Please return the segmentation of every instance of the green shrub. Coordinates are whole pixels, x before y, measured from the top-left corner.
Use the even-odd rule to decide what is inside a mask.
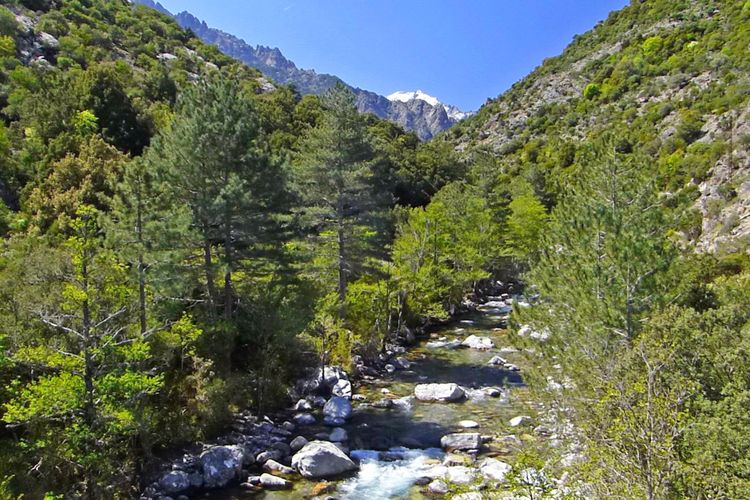
[[[601,93],[601,86],[596,83],[589,83],[585,88],[583,92],[583,96],[587,99],[592,100],[599,96]]]
[[[18,28],[18,24],[13,14],[7,8],[0,6],[0,35],[4,35],[11,36],[15,34]]]

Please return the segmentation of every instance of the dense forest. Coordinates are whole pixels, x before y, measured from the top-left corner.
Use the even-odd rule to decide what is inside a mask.
[[[447,320],[492,279],[520,279],[534,306],[515,308],[509,327],[534,368],[523,374],[539,399],[571,427],[563,438],[582,450],[582,461],[567,465],[553,448],[531,440],[512,466],[535,467],[551,477],[567,477],[565,494],[591,498],[750,498],[747,456],[750,439],[750,264],[745,241],[738,237],[712,253],[695,251],[707,214],[697,209],[698,188],[722,158],[734,169],[747,171],[749,140],[740,118],[746,116],[750,2],[714,2],[708,17],[701,2],[636,2],[572,44],[562,59],[546,62],[533,77],[557,75],[575,54],[592,54],[599,37],[614,41],[623,30],[661,22],[664,33],[638,33],[639,41],[588,63],[594,78],[568,100],[535,106],[518,130],[491,128],[511,120],[507,102],[523,101],[530,79],[433,141],[424,142],[390,122],[356,112],[353,94],[340,86],[321,97],[300,95],[204,44],[165,15],[122,0],[21,0],[0,5],[0,229],[3,234],[0,279],[0,498],[137,498],[149,470],[169,451],[217,436],[239,411],[271,412],[287,404],[287,387],[309,367],[334,364],[348,370],[377,357],[427,324]],[[727,84],[636,107],[630,92],[657,77],[693,79],[706,71],[718,72]],[[511,480],[510,487],[539,499],[555,489],[541,481]],[[736,119],[704,141],[707,115]],[[727,203],[743,199],[737,175],[721,185]],[[685,10],[685,23],[671,30],[664,17]],[[666,137],[657,123],[670,115],[675,129]]]

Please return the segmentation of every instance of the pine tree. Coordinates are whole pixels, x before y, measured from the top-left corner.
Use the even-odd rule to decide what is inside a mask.
[[[326,111],[318,126],[310,130],[301,147],[302,153],[298,159],[295,177],[304,206],[304,217],[308,225],[315,230],[320,239],[332,238],[333,242],[328,248],[335,247],[336,289],[340,317],[344,318],[347,288],[348,284],[363,261],[362,247],[367,245],[366,227],[371,227],[384,199],[373,187],[371,166],[375,156],[363,118],[355,109],[353,93],[340,85],[328,91],[323,100]],[[318,248],[325,249],[325,243]]]
[[[231,79],[218,78],[200,82],[185,91],[178,103],[176,115],[171,126],[155,140],[146,157],[147,164],[153,168],[160,183],[168,188],[176,203],[188,206],[192,216],[191,231],[184,234],[187,247],[202,253],[202,271],[209,314],[217,318],[221,308],[224,321],[232,318],[239,300],[233,282],[234,274],[244,267],[246,259],[268,250],[270,244],[280,236],[279,213],[283,211],[286,203],[285,176],[279,162],[270,158],[265,138],[260,127],[259,115],[251,99],[243,94],[239,83]],[[215,283],[220,270],[224,288],[219,292]]]

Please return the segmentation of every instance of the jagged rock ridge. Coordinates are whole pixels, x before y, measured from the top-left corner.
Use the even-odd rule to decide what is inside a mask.
[[[205,42],[216,46],[224,53],[256,68],[275,81],[282,84],[292,84],[302,94],[321,94],[340,82],[347,86],[355,93],[359,111],[372,113],[382,118],[390,120],[414,132],[423,140],[427,140],[457,123],[466,116],[454,106],[440,104],[434,105],[420,99],[413,99],[407,102],[393,101],[376,93],[348,85],[335,75],[317,73],[313,70],[299,68],[282,54],[280,49],[260,45],[254,46],[235,36],[211,27],[188,12],[182,12],[174,16],[159,3],[152,0],[134,0],[135,3],[148,6],[174,17],[181,26],[192,31]]]

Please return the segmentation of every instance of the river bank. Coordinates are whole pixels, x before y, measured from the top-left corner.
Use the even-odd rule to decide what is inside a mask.
[[[296,403],[294,409],[279,416],[278,423],[246,421],[232,443],[222,445],[227,450],[211,458],[210,449],[185,461],[184,469],[170,472],[181,480],[173,487],[162,477],[157,491],[147,492],[145,499],[172,494],[176,498],[327,498],[413,498],[449,494],[495,495],[507,488],[509,476],[520,473],[512,468],[515,455],[527,446],[558,439],[553,425],[546,421],[540,405],[532,400],[521,375],[526,356],[515,348],[506,324],[513,305],[528,305],[520,299],[507,296],[493,296],[475,310],[457,317],[390,361],[384,375],[365,375],[352,382],[341,370],[329,369],[325,375],[333,396],[330,400],[309,395]],[[332,442],[353,465],[343,467],[342,474],[324,474],[301,479],[297,455],[318,444]],[[236,476],[224,484],[231,487],[215,490],[216,481],[206,481],[206,469],[227,470],[220,480],[237,473],[242,484],[237,487]],[[526,478],[533,483],[549,482],[549,489],[557,486],[539,471],[526,470]],[[203,484],[196,488],[201,467]],[[251,431],[246,438],[241,431]]]

